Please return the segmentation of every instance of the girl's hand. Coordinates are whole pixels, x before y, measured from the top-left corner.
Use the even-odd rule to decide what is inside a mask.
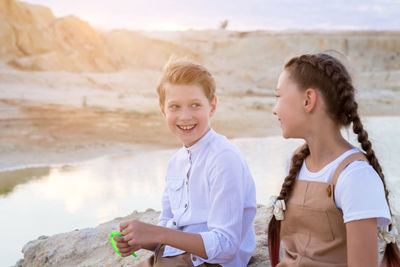
[[[124,236],[124,240],[128,243],[128,245],[132,247],[135,246],[139,246],[151,243],[156,243],[160,242],[157,239],[158,226],[146,223],[136,220],[131,220],[127,221],[120,222],[120,233]]]
[[[124,238],[117,235],[116,235],[112,238],[116,241],[116,245],[118,248],[119,252],[120,252],[122,257],[124,257],[131,256],[133,253],[134,252],[140,249],[141,249],[141,247],[140,245],[130,246],[126,240]]]

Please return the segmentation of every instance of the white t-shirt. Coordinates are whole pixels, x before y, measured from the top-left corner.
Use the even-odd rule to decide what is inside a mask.
[[[384,226],[390,224],[391,218],[384,191],[383,184],[378,174],[368,162],[364,161],[354,161],[344,168],[338,178],[335,188],[335,202],[337,207],[342,211],[343,215],[344,223],[356,220],[371,218],[377,218],[378,227]],[[313,172],[309,171],[304,161],[298,176],[298,180],[303,180],[321,182],[330,182],[335,171],[339,164],[348,156],[354,153],[360,152],[359,148],[354,148],[347,151],[333,161],[328,164],[318,172]],[[288,160],[287,165],[287,174],[289,170],[291,155]]]

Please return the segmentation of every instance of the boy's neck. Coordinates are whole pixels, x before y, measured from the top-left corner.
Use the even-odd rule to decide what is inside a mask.
[[[201,137],[192,144],[188,146],[187,147],[184,143],[184,147],[186,148],[190,148],[192,147],[200,141],[211,129],[211,127],[208,127],[208,128]]]

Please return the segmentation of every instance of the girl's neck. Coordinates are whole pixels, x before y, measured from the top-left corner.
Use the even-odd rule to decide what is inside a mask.
[[[328,164],[337,158],[345,152],[353,147],[348,141],[343,138],[339,129],[328,131],[322,127],[320,127],[313,133],[307,138],[305,138],[310,150],[310,154],[306,159],[306,164],[308,169],[313,172],[316,172],[320,170]]]

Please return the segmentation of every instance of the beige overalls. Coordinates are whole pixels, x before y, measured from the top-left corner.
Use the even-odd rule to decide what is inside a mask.
[[[346,230],[341,211],[336,207],[334,199],[334,189],[339,175],[344,168],[353,161],[362,160],[368,161],[362,153],[355,153],[344,159],[339,165],[335,171],[330,183],[296,180],[291,196],[287,202],[286,206],[285,217],[281,224],[281,239],[284,245],[283,260],[277,265],[280,267],[291,266],[324,267],[338,267],[347,266],[347,257]]]

